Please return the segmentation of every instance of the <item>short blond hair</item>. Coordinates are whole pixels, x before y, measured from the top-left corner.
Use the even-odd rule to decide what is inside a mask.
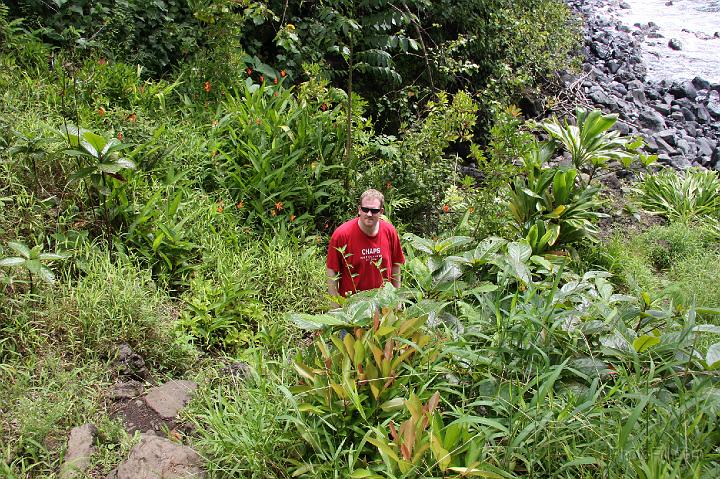
[[[361,194],[359,202],[359,205],[362,205],[363,200],[368,198],[371,199],[380,199],[380,207],[383,208],[384,206],[384,195],[379,191],[375,189],[368,189]]]

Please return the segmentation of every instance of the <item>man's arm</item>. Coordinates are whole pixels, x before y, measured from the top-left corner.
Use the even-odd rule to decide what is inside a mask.
[[[392,265],[391,272],[391,280],[394,287],[399,288],[401,284],[401,278],[400,273],[401,265],[397,263],[396,263]]]
[[[334,297],[339,296],[338,285],[339,281],[338,272],[331,268],[327,268],[327,274],[328,292],[329,296]],[[336,308],[340,306],[333,301],[331,304],[331,308]]]

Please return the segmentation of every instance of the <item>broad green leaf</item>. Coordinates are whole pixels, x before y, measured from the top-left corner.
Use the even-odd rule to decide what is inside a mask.
[[[31,256],[31,252],[29,248],[25,244],[17,242],[11,242],[13,241],[7,243],[10,248],[11,248],[21,256],[29,259]]]
[[[350,324],[336,316],[326,314],[318,315],[314,315],[303,313],[292,313],[288,315],[288,319],[301,329],[310,330],[317,330],[329,326],[347,326]]]
[[[405,400],[401,397],[397,397],[383,403],[380,406],[381,409],[386,412],[390,412],[400,410],[404,407]]]
[[[652,347],[660,343],[660,338],[656,336],[652,335],[642,335],[634,340],[632,344],[635,351],[639,352],[643,352]]]
[[[720,343],[716,343],[711,345],[708,349],[705,360],[709,369],[716,369],[720,367]]]
[[[15,257],[5,257],[7,258],[0,259],[0,267],[11,267],[20,265],[24,264],[27,260],[25,258]]]

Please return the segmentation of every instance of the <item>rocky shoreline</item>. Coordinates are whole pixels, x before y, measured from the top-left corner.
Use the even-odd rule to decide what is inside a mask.
[[[641,135],[646,141],[645,151],[657,155],[659,163],[683,170],[696,165],[720,171],[720,84],[710,82],[698,77],[691,80],[654,82],[646,80],[647,70],[642,57],[642,42],[647,38],[656,38],[667,43],[667,49],[679,46],[673,40],[663,38],[653,23],[625,25],[619,19],[621,10],[630,7],[621,0],[565,0],[584,22],[584,37],[582,74],[563,73],[561,77],[566,89],[573,92],[579,102],[620,116],[615,128],[624,134]]]

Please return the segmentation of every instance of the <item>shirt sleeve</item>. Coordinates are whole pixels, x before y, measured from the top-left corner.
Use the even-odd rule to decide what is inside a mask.
[[[393,241],[391,241],[392,247],[392,252],[393,264],[405,264],[405,257],[401,247],[400,240],[397,232],[393,227],[391,236]]]
[[[337,249],[339,242],[337,233],[334,233],[331,238],[328,246],[328,250],[326,263],[326,267],[333,270],[337,272],[340,271],[340,261],[339,257],[340,253]]]

